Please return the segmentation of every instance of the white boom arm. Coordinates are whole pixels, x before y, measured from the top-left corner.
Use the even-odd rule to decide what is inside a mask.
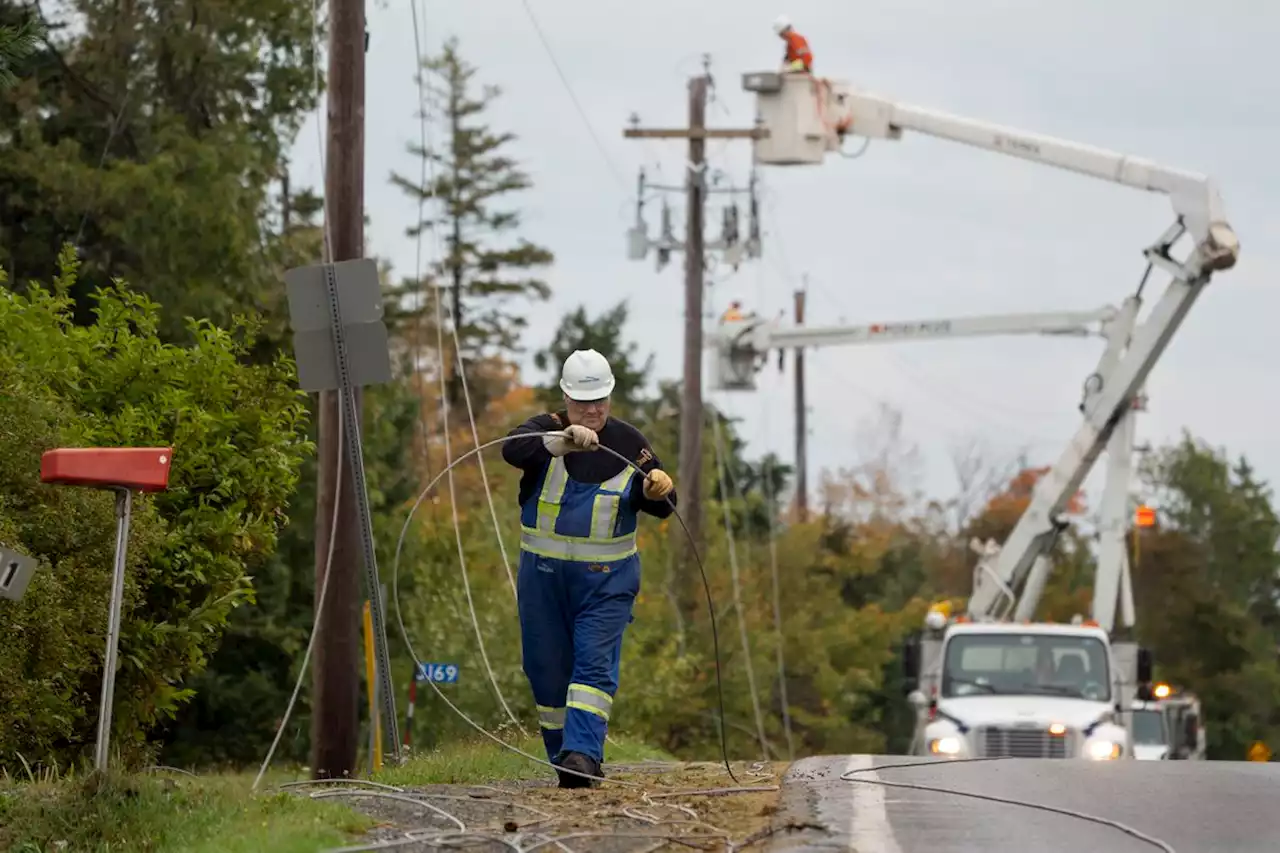
[[[1140,393],[1134,399],[1129,409],[1122,414],[1107,445],[1108,467],[1100,509],[1099,550],[1095,575],[1092,616],[1109,634],[1113,630],[1118,598],[1122,623],[1129,628],[1136,622],[1126,540],[1129,517],[1129,490],[1132,476],[1135,422],[1135,412],[1145,409],[1146,397]],[[1128,299],[1112,326],[1112,333],[1099,373],[1113,371],[1121,356],[1117,345],[1128,347],[1139,308],[1137,296]],[[1101,389],[1095,381],[1086,386],[1085,408]]]
[[[718,331],[707,336],[707,346],[717,350],[716,373],[713,383],[716,390],[753,390],[755,373],[770,350],[900,342],[914,340],[1033,334],[1073,336],[1104,335],[1120,313],[1114,306],[1105,306],[1094,311],[1056,312],[974,316],[961,318],[879,323],[852,326],[782,327],[779,321],[751,317],[738,320],[722,319]]]
[[[1109,633],[1114,629],[1118,599],[1121,623],[1128,628],[1135,624],[1135,611],[1126,539],[1129,517],[1129,487],[1131,482],[1135,419],[1132,411],[1123,416],[1116,428],[1107,447],[1108,465],[1100,512],[1099,548],[1094,583],[1092,618]]]
[[[826,153],[839,151],[846,136],[898,140],[907,130],[1169,196],[1177,219],[1195,242],[1194,254],[1182,264],[1160,264],[1174,274],[1192,279],[1234,266],[1239,252],[1238,239],[1227,223],[1224,205],[1214,182],[1207,177],[1105,149],[901,103],[858,90],[844,81],[820,80],[809,75],[767,72],[744,74],[743,88],[756,94],[759,120],[767,134],[755,144],[755,160],[761,164],[788,165],[820,163]]]
[[[1100,544],[1095,578],[1092,617],[1108,632],[1112,631],[1117,600],[1122,594],[1127,606],[1123,613],[1126,625],[1133,626],[1132,603],[1124,544],[1131,477],[1134,422],[1132,411],[1137,405],[1137,398],[1130,410],[1123,413],[1106,447],[1108,457],[1107,476],[1101,505]],[[1127,298],[1108,325],[1107,344],[1095,372],[1086,380],[1081,410],[1086,413],[1104,388],[1102,378],[1114,372],[1129,344],[1141,304],[1138,296]],[[1016,619],[1032,619],[1044,590],[1050,568],[1047,552],[1060,525],[1055,523],[1041,530],[1043,550],[1035,555],[1021,593],[1006,588],[997,610],[986,615],[997,618],[1012,605]],[[985,580],[989,585],[999,576],[999,557],[1003,549],[988,542],[982,551],[983,557],[975,573],[975,589]]]
[[[1165,348],[1215,271],[1231,269],[1239,258],[1239,241],[1228,223],[1218,189],[1210,178],[1104,149],[899,103],[857,90],[844,81],[820,80],[809,75],[765,72],[744,75],[744,88],[755,93],[763,137],[755,145],[755,162],[770,165],[818,164],[828,152],[839,152],[846,136],[896,140],[909,130],[1168,196],[1177,221],[1144,254],[1150,263],[1170,273],[1172,280],[1113,368],[1099,371],[1083,408],[1085,420],[1056,464],[1037,484],[1030,504],[1002,548],[980,561],[968,607],[970,617],[980,619],[1002,618],[1013,604],[1018,618],[1031,618],[1047,573],[1045,554],[1064,524],[1059,517],[1111,439]],[[1181,262],[1169,255],[1172,246],[1185,233],[1194,242],[1191,252]]]

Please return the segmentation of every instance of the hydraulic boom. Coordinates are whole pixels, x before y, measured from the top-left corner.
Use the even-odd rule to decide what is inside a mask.
[[[1214,272],[1232,268],[1238,259],[1239,242],[1228,222],[1215,182],[1204,176],[1103,149],[904,104],[855,89],[846,82],[818,79],[808,74],[765,72],[744,75],[744,88],[757,94],[757,110],[764,133],[755,146],[755,162],[768,165],[820,164],[827,153],[839,152],[847,136],[898,141],[907,130],[1169,196],[1176,220],[1144,254],[1150,265],[1168,272],[1172,279],[1144,322],[1136,328],[1126,348],[1092,377],[1082,409],[1084,421],[1050,472],[1037,483],[1030,505],[1002,547],[986,549],[987,556],[980,561],[968,607],[970,618],[990,621],[1007,617],[1011,608],[1017,618],[1031,618],[1048,572],[1045,554],[1064,525],[1061,514],[1133,406],[1153,367]],[[1185,233],[1193,244],[1185,259],[1175,259],[1170,250]]]
[[[740,320],[722,320],[717,331],[707,336],[707,346],[717,352],[715,384],[718,390],[755,390],[754,375],[770,350],[900,342],[904,341],[1009,335],[1106,336],[1110,326],[1121,313],[1114,306],[1105,306],[1092,311],[1055,312],[991,315],[840,326],[784,327],[778,321],[750,316]]]

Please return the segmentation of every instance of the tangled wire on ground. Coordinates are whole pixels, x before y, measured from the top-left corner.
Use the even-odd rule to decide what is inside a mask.
[[[485,785],[467,786],[468,794],[408,790],[402,787],[358,780],[333,779],[285,783],[281,789],[323,786],[307,795],[312,799],[358,799],[411,807],[429,813],[423,816],[433,824],[391,831],[388,837],[324,851],[328,853],[344,853],[411,848],[444,849],[481,846],[524,853],[555,847],[565,853],[576,853],[566,842],[605,838],[642,844],[609,848],[630,853],[652,853],[670,844],[701,850],[742,851],[785,828],[768,827],[735,841],[731,833],[701,818],[690,805],[669,800],[690,797],[715,797],[777,791],[777,784],[641,793],[639,805],[623,805],[582,813],[582,799],[574,798],[574,808],[560,814],[512,799],[521,792]],[[775,775],[761,762],[748,767],[746,776],[772,780]],[[600,823],[600,828],[582,829],[583,820]],[[511,812],[523,812],[529,819],[516,819]],[[456,803],[451,809],[437,804]]]

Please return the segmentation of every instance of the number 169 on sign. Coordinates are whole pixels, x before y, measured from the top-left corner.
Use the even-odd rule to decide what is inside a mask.
[[[419,664],[417,681],[429,681],[437,683],[455,683],[459,675],[459,668],[456,664],[438,663],[428,663],[424,662]]]

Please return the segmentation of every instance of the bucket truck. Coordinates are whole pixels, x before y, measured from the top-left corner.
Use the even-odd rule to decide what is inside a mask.
[[[957,635],[949,649],[958,657],[951,671],[958,679],[962,670],[973,675],[969,686],[952,683],[957,696],[972,696],[964,704],[967,718],[981,724],[981,754],[1114,757],[1128,744],[1124,727],[1115,722],[1090,729],[1088,735],[1079,735],[1110,708],[1110,697],[1121,695],[1124,688],[1110,659],[1109,624],[1001,626],[995,635],[989,623],[971,623],[967,618],[938,620],[950,612],[941,607],[930,615],[930,625]],[[712,387],[720,391],[754,390],[754,376],[774,350],[1018,334],[1104,337],[1108,343],[1093,376],[1109,371],[1129,340],[1138,308],[1137,297],[1129,297],[1120,308],[1107,306],[1091,311],[996,315],[848,326],[784,327],[776,320],[766,320],[732,310],[707,340],[715,352]],[[1111,525],[1120,532],[1119,560],[1124,560],[1124,527],[1132,433],[1131,426],[1109,444],[1110,464],[1106,496],[1120,500],[1103,503],[1121,513],[1114,525],[1101,524],[1103,536]],[[917,740],[932,753],[952,756],[971,754],[961,738],[969,729],[947,714],[945,704],[932,707],[925,738]],[[1034,680],[1036,668],[1053,677],[1054,665],[1075,666],[1087,680],[1077,696],[1049,680],[1034,687],[1023,683]],[[1132,624],[1132,601],[1123,564],[1111,574],[1123,587],[1127,624]],[[1036,731],[998,724],[1009,716],[1041,724]],[[995,542],[972,544],[987,561],[999,553]],[[1086,407],[1097,383],[1086,381],[1082,408]],[[1009,677],[998,677],[990,670],[1009,668]]]
[[[1100,760],[1133,757],[1132,725],[1125,726],[1140,685],[1151,682],[1151,655],[1130,642],[1114,642],[1098,622],[1058,625],[1031,623],[1050,569],[1047,554],[1066,524],[1062,513],[1130,413],[1149,374],[1214,273],[1234,267],[1240,250],[1215,184],[1206,177],[1115,152],[900,103],[837,80],[818,79],[807,73],[760,72],[743,75],[744,89],[755,94],[760,133],[754,148],[756,164],[782,166],[817,165],[830,153],[841,153],[847,137],[897,141],[910,131],[1164,195],[1171,200],[1175,221],[1144,253],[1149,266],[1170,274],[1170,282],[1142,324],[1135,326],[1126,346],[1112,347],[1086,385],[1082,423],[1056,463],[1037,484],[1028,507],[1003,545],[982,545],[965,613],[954,616],[943,606],[929,610],[923,633],[904,648],[904,663],[918,715],[915,752],[943,757],[982,756],[1085,758]],[[1121,566],[1114,579],[1101,578],[1094,609],[1114,611],[1125,574]],[[1192,246],[1180,260],[1170,253],[1184,234]]]
[[[1176,690],[1166,683],[1159,683],[1148,693],[1135,700],[1131,707],[1132,733],[1135,757],[1139,760],[1205,760],[1206,742],[1202,713],[1198,697],[1188,692]]]

